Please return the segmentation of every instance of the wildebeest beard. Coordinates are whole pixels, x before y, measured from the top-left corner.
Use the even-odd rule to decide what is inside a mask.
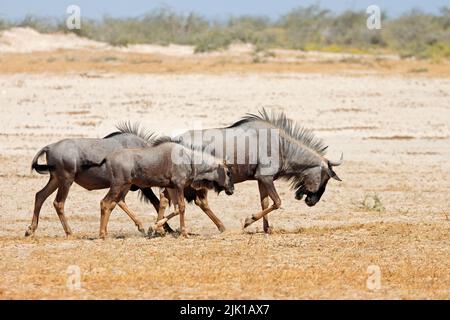
[[[214,190],[217,194],[221,194],[219,193],[225,190],[224,187],[220,186],[216,181],[213,181],[213,184]]]
[[[323,183],[323,184],[316,193],[311,192],[307,191],[305,186],[302,183],[296,186],[297,188],[296,192],[295,193],[295,198],[298,200],[302,200],[303,196],[306,195],[305,202],[309,207],[313,206],[318,203],[326,188],[327,181]]]
[[[228,194],[223,186],[219,185],[219,183],[215,181],[203,180],[201,180],[199,184],[200,185],[210,190],[212,189],[218,194],[220,194],[220,192],[224,191]]]

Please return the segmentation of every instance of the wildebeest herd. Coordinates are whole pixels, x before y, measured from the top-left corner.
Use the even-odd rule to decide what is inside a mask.
[[[41,174],[50,173],[50,178],[45,187],[36,194],[32,221],[25,234],[29,236],[34,234],[38,226],[40,210],[45,200],[57,190],[57,194],[53,204],[66,234],[71,236],[72,232],[65,217],[64,205],[71,186],[75,182],[87,190],[110,189],[101,202],[100,238],[106,238],[108,219],[116,204],[129,216],[144,235],[162,234],[173,231],[167,223],[170,218],[180,215],[180,234],[187,235],[184,219],[186,200],[199,206],[215,224],[220,231],[225,231],[225,226],[209,207],[207,197],[209,189],[218,192],[225,191],[228,196],[233,194],[234,184],[249,180],[257,180],[262,210],[245,219],[244,228],[262,218],[264,232],[271,232],[267,214],[281,207],[281,200],[274,185],[276,179],[288,180],[295,191],[295,199],[300,200],[306,195],[305,202],[308,206],[313,206],[321,199],[330,178],[341,181],[332,168],[340,165],[343,159],[334,162],[325,158],[326,147],[321,139],[317,138],[311,131],[296,124],[283,113],[269,113],[264,109],[257,115],[249,114],[228,127],[200,130],[192,130],[175,137],[159,136],[144,130],[137,124],[124,123],[118,126],[118,131],[110,134],[101,139],[65,139],[41,148],[32,161],[32,168]],[[125,198],[128,191],[141,191],[142,198],[153,205],[158,214],[156,222],[147,232],[136,214],[126,205]],[[165,217],[165,211],[172,203],[175,211]],[[47,164],[38,164],[38,159],[45,154]],[[154,194],[152,187],[159,187],[159,198]],[[274,203],[269,207],[269,197]]]

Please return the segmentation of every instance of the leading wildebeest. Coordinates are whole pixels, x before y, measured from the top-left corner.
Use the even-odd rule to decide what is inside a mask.
[[[110,214],[117,204],[124,203],[126,196],[132,185],[142,188],[158,187],[172,189],[171,193],[178,212],[180,216],[180,231],[182,235],[187,235],[184,218],[185,208],[183,191],[188,186],[194,189],[214,189],[219,192],[222,188],[229,195],[233,194],[234,187],[231,172],[224,161],[194,148],[189,148],[173,141],[169,138],[160,138],[153,143],[151,147],[136,149],[122,149],[109,155],[99,163],[91,165],[106,167],[110,177],[110,190],[101,202],[101,213],[100,238],[104,238],[107,233],[107,226]],[[158,220],[162,219],[164,214],[164,208],[158,212]]]
[[[32,221],[26,232],[26,236],[33,235],[38,226],[39,216],[41,208],[44,202],[54,191],[58,190],[54,204],[58,216],[67,236],[72,233],[64,214],[64,204],[73,181],[88,190],[104,189],[110,187],[109,175],[104,167],[87,168],[87,163],[100,161],[114,151],[126,148],[137,148],[149,146],[152,135],[139,128],[139,124],[122,123],[117,126],[119,131],[108,135],[102,139],[65,139],[44,147],[37,153],[32,162],[32,168],[41,174],[50,173],[50,178],[47,184],[43,189],[36,193],[34,211]],[[149,188],[141,188],[141,192],[153,205],[158,212],[159,206],[159,200]],[[121,202],[120,207],[127,213],[137,226],[140,232],[145,234],[145,230],[142,224]],[[38,164],[38,158],[44,154],[46,155],[46,165]],[[137,186],[131,186],[132,191],[138,190]]]
[[[250,114],[228,127],[222,128],[189,131],[175,138],[183,143],[200,146],[218,157],[228,158],[228,164],[232,166],[233,182],[238,183],[249,180],[256,180],[258,184],[262,211],[247,218],[244,223],[244,228],[263,217],[263,228],[265,232],[270,232],[267,214],[281,206],[281,200],[274,186],[274,181],[278,179],[289,180],[295,191],[295,198],[300,201],[306,194],[305,203],[309,206],[314,206],[320,199],[324,192],[330,178],[341,181],[333,170],[333,166],[339,166],[342,162],[342,156],[336,163],[325,158],[326,147],[321,139],[317,138],[312,132],[296,124],[283,113],[277,114],[269,114],[264,108],[258,115]],[[207,191],[188,188],[185,191],[185,197],[190,201],[194,200],[216,224],[220,231],[224,230],[224,226],[209,208],[207,200]],[[273,200],[273,205],[269,208],[269,198]]]

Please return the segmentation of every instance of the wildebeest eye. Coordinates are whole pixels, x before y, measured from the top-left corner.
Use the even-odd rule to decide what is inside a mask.
[[[229,171],[227,171],[227,176],[230,177],[231,176],[231,172]]]

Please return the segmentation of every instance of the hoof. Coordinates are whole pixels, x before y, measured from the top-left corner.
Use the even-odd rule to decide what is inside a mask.
[[[222,226],[218,228],[219,232],[222,233],[226,231],[226,228],[223,226]]]
[[[155,224],[154,226],[150,226],[148,230],[148,237],[162,237],[166,235],[166,234],[165,230],[161,227],[157,227]]]
[[[154,233],[156,236],[160,236],[161,237],[166,235],[166,233],[164,229],[160,227],[160,228],[155,229]]]
[[[164,230],[168,233],[174,233],[175,231],[169,226],[167,222],[163,225]]]
[[[183,229],[179,229],[179,237],[186,238],[190,237],[189,236],[188,230],[185,228]]]
[[[30,229],[32,228],[30,227],[26,230],[25,235],[25,237],[29,237],[34,235],[34,230]]]
[[[256,221],[251,217],[250,218],[246,218],[244,222],[244,228],[248,227],[250,225],[254,222]]]
[[[269,226],[270,227],[265,227],[264,229],[264,233],[268,234],[272,234],[273,232],[273,227]]]
[[[144,236],[147,236],[147,233],[143,227],[139,228],[138,227],[138,231]]]

